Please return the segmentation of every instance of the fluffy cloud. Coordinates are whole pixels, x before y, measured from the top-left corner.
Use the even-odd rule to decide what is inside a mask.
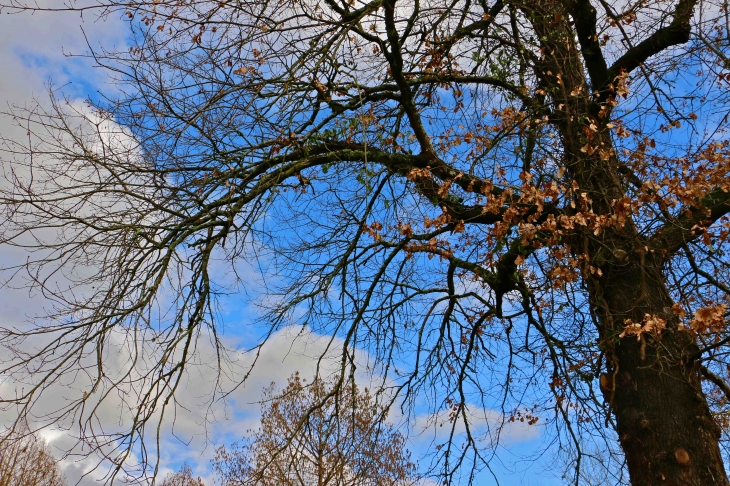
[[[272,335],[259,351],[234,351],[230,353],[225,376],[219,376],[217,367],[205,365],[215,361],[213,348],[202,339],[199,346],[197,364],[190,367],[176,397],[177,403],[163,422],[160,452],[162,476],[186,461],[201,475],[206,476],[208,463],[214,453],[213,443],[227,444],[243,437],[247,430],[256,428],[259,420],[259,400],[262,390],[273,381],[283,385],[288,377],[298,370],[303,377],[310,379],[314,376],[319,356],[326,355],[320,363],[320,374],[326,376],[340,367],[336,351],[342,343],[338,340],[333,347],[329,337],[321,336],[304,329],[287,328]],[[106,477],[108,463],[99,464],[99,456],[84,457],[77,441],[71,435],[79,430],[73,421],[65,420],[60,422],[68,432],[51,427],[39,432],[59,454],[67,453],[60,465],[71,484],[91,485]],[[45,389],[43,399],[34,410],[34,415],[40,419],[48,415],[55,415],[58,408],[79,398],[88,380],[83,378],[71,383],[57,383]],[[111,395],[99,403],[92,394],[87,406],[95,406],[99,424],[109,433],[115,426],[122,430],[131,420],[130,411],[123,405],[123,396]],[[104,361],[110,374],[125,367],[128,356],[113,351]],[[217,381],[223,390],[232,390],[225,399],[210,401]],[[0,387],[0,395],[12,394],[17,385],[6,381]],[[154,437],[157,415],[147,430],[149,440]],[[101,449],[113,458],[115,442]],[[12,419],[12,413],[5,412],[0,419],[6,422]],[[127,459],[128,466],[133,467],[138,457]],[[239,386],[234,386],[246,373],[248,378]],[[251,369],[255,359],[257,365]]]
[[[217,369],[204,363],[214,362],[212,345],[204,341],[200,342],[198,365],[189,370],[179,396],[179,403],[166,423],[161,445],[161,475],[175,468],[186,459],[201,475],[207,475],[207,462],[213,454],[211,442],[223,443],[238,439],[258,423],[260,393],[272,380],[282,384],[296,370],[307,376],[313,375],[316,361],[328,345],[329,340],[305,330],[286,329],[272,336],[258,354],[256,367],[243,384],[235,388],[225,401],[210,402],[211,386],[215,381]],[[100,40],[108,45],[125,46],[126,26],[115,17],[103,21],[87,15],[83,18],[77,13],[5,13],[0,16],[0,29],[3,41],[0,57],[3,73],[0,77],[0,111],[9,112],[13,106],[30,107],[36,103],[47,104],[49,83],[70,97],[72,107],[85,114],[81,99],[99,89],[107,90],[103,71],[90,69],[90,63],[82,58],[68,58],[67,54],[85,54],[88,50],[83,33],[93,43]],[[50,427],[39,432],[63,460],[61,464],[70,484],[90,485],[105,477],[107,464],[97,468],[99,457],[85,458],[72,434],[78,432],[70,419],[64,424],[68,431]],[[41,295],[5,286],[0,293],[3,327],[25,327],[51,303]],[[46,389],[34,413],[41,419],[84,393],[88,378],[82,378],[72,383],[58,383]],[[100,404],[96,413],[104,427],[123,426],[130,418],[124,414],[122,397],[111,396]],[[230,369],[224,388],[241,379],[254,359],[254,353],[235,351],[229,357],[235,370]],[[3,246],[0,252],[0,267],[7,267],[26,261],[27,253],[24,249]],[[0,117],[0,139],[23,139],[25,129],[16,125],[10,117]],[[120,347],[105,357],[105,365],[111,370],[123,368],[129,358]],[[111,122],[103,122],[100,127],[109,137],[119,138],[125,146],[129,141],[127,135]],[[6,381],[0,385],[0,395],[13,394],[16,384]],[[12,410],[0,415],[0,420],[6,423],[14,417]],[[324,360],[324,373],[332,361]],[[238,323],[229,322],[227,328],[235,328]]]

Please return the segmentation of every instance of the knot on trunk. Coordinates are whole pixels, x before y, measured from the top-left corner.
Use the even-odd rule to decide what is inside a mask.
[[[678,464],[686,467],[691,465],[691,459],[688,452],[683,448],[680,447],[675,450],[674,456]]]

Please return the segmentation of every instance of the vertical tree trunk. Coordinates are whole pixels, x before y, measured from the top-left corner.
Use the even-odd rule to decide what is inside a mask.
[[[588,230],[573,236],[572,251],[600,269],[604,275],[587,277],[587,283],[607,362],[606,372],[602,377],[602,390],[616,420],[617,430],[626,459],[632,484],[639,486],[666,485],[685,485],[700,486],[729,484],[719,449],[720,429],[714,421],[702,390],[698,364],[691,357],[698,349],[695,339],[689,332],[682,330],[663,276],[659,257],[648,252],[628,213],[626,224],[609,226],[598,235]],[[617,202],[625,196],[618,174],[619,165],[607,126],[611,113],[597,116],[600,108],[591,98],[580,51],[576,43],[567,6],[561,0],[540,0],[524,9],[542,43],[544,56],[536,70],[541,86],[555,98],[553,121],[560,131],[567,171],[591,201],[591,210],[596,214],[610,217],[616,213]],[[647,315],[666,320],[666,329],[660,333],[619,337],[628,321],[640,324]],[[596,154],[583,149],[589,143],[596,149]]]
[[[702,391],[698,364],[691,357],[698,349],[693,336],[679,327],[679,320],[672,311],[672,301],[667,291],[660,269],[649,255],[634,254],[629,262],[614,262],[606,267],[602,285],[596,287],[592,293],[598,308],[605,306],[606,313],[601,319],[604,323],[604,344],[607,349],[608,369],[603,378],[603,391],[616,419],[618,435],[625,454],[632,485],[729,485],[719,448],[720,429],[712,417],[705,397]],[[618,337],[628,319],[638,323],[648,314],[666,320],[667,328],[661,334]]]

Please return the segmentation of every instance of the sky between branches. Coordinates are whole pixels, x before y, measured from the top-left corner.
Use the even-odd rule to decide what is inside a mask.
[[[0,102],[5,112],[10,105],[28,106],[47,100],[49,83],[63,92],[75,103],[81,103],[86,96],[97,96],[96,92],[113,93],[114,86],[109,85],[104,71],[92,68],[86,59],[69,57],[65,54],[82,54],[88,51],[85,37],[93,47],[124,48],[127,26],[116,17],[103,22],[90,15],[85,18],[73,13],[13,14],[3,13],[0,17],[0,38],[3,46],[0,50]],[[162,476],[186,462],[212,486],[208,463],[214,452],[214,444],[227,444],[239,438],[245,430],[256,426],[259,406],[255,403],[262,389],[273,380],[283,386],[288,376],[298,369],[306,377],[311,375],[326,340],[307,332],[291,344],[296,331],[290,330],[276,336],[264,350],[262,359],[245,387],[237,389],[226,406],[219,403],[213,405],[207,418],[214,422],[206,424],[198,406],[201,398],[191,393],[205,387],[206,379],[205,372],[191,373],[184,395],[188,395],[189,412],[181,411],[172,430],[165,435],[162,457]],[[29,295],[26,291],[1,288],[0,293],[2,326],[23,326],[48,303],[40,295]],[[524,484],[539,485],[562,484],[558,477],[553,478],[543,470],[550,462],[550,457],[533,464],[510,464],[496,465],[496,470],[502,472],[501,484],[514,485]],[[236,331],[250,324],[250,309],[233,296],[222,303],[230,341],[237,341],[245,347],[245,334]],[[506,446],[525,448],[542,445],[539,429],[517,426],[507,430],[502,438]],[[75,484],[97,460],[68,457],[61,466],[70,484]],[[43,434],[56,452],[69,448],[75,442],[63,431],[46,429]],[[4,247],[0,251],[0,266],[26,260],[23,252]],[[12,137],[25,137],[24,131],[14,126],[7,117],[0,117],[0,134]],[[417,455],[433,438],[433,432],[426,432],[419,437],[412,437],[412,448]],[[73,383],[55,387],[51,395],[61,398],[82,392],[73,388]],[[83,486],[98,484],[96,480],[104,475],[100,469],[80,481]],[[111,421],[114,417],[113,404],[106,404],[106,415]],[[0,393],[12,393],[12,384],[0,384]],[[236,357],[244,363],[251,359],[244,352]],[[0,419],[5,421],[10,415],[6,412]],[[524,466],[530,468],[524,473],[520,471]],[[485,484],[493,483],[485,477]]]

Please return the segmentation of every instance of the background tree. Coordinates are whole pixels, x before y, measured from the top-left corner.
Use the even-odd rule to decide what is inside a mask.
[[[205,485],[200,477],[194,477],[192,470],[189,465],[185,464],[176,472],[170,473],[165,477],[160,486],[205,486]]]
[[[2,402],[30,414],[49,384],[85,370],[90,391],[45,417],[59,420],[118,391],[139,390],[126,405],[131,427],[113,434],[80,434],[98,450],[111,439],[121,451],[113,458],[120,469],[167,407],[173,407],[185,369],[196,364],[202,335],[218,345],[218,364],[226,365],[215,302],[221,292],[259,290],[266,335],[293,323],[342,338],[340,389],[354,372],[356,350],[365,350],[386,394],[375,394],[385,407],[396,404],[408,415],[418,403],[449,416],[450,439],[433,447],[433,473],[464,484],[491,463],[503,423],[521,419],[554,436],[553,447],[570,458],[572,481],[578,484],[590,451],[600,451],[598,465],[619,482],[647,485],[728,485],[721,448],[728,430],[728,234],[730,147],[727,138],[728,4],[722,0],[650,0],[615,2],[581,0],[405,2],[395,0],[247,1],[110,0],[69,7],[127,16],[134,42],[129,50],[95,52],[95,61],[115,74],[120,92],[88,109],[55,98],[52,106],[12,112],[30,138],[5,141],[2,243],[29,249],[28,262],[8,270],[55,301],[54,315],[28,329],[3,329],[0,340],[8,352],[1,374],[26,387]],[[225,284],[210,268],[221,258],[235,274],[247,261],[262,272],[266,285],[254,290],[248,278]],[[102,358],[121,339],[133,351],[126,369],[109,371]],[[471,427],[474,415],[497,408],[504,419],[486,434]]]
[[[354,384],[337,390],[336,382],[317,379],[308,385],[296,374],[289,379],[288,384],[283,390],[276,390],[273,384],[265,390],[262,399],[262,417],[260,429],[251,432],[244,444],[218,450],[214,466],[224,486],[250,485],[267,486],[281,485],[294,486],[352,486],[356,485],[401,486],[417,484],[415,465],[409,461],[409,455],[405,448],[405,438],[391,426],[383,422],[383,416],[387,411],[375,404],[368,390],[360,391]]]
[[[0,486],[65,486],[66,482],[58,467],[57,462],[45,441],[29,431],[26,426],[13,431],[8,429],[0,438]]]

